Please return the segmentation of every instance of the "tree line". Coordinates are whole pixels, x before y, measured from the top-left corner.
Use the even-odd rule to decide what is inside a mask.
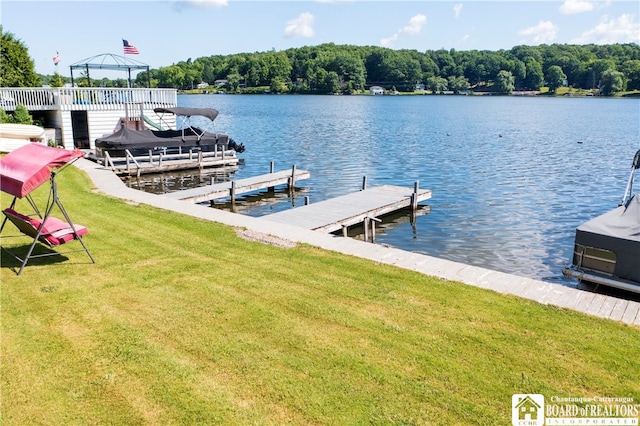
[[[371,86],[380,86],[388,90],[413,91],[418,84],[433,92],[475,90],[488,90],[502,93],[517,90],[537,90],[546,85],[552,92],[562,86],[584,89],[598,89],[604,94],[630,90],[640,90],[640,48],[638,44],[516,46],[509,50],[489,51],[461,51],[441,49],[422,52],[415,50],[400,50],[371,46],[336,45],[329,43],[316,46],[310,46],[285,50],[200,57],[150,71],[152,86],[182,89],[192,89],[202,82],[212,85],[223,82],[225,90],[235,92],[267,87],[274,93],[352,93],[365,90]],[[146,76],[139,74],[137,84],[146,85]]]
[[[520,45],[507,50],[475,50],[463,51],[441,49],[422,52],[415,50],[397,50],[373,46],[339,45],[328,43],[284,50],[201,57],[150,70],[150,79],[152,87],[186,90],[195,88],[204,83],[228,92],[256,92],[325,94],[362,92],[373,86],[380,86],[387,90],[414,91],[417,86],[436,93],[447,91],[458,93],[469,90],[508,93],[514,91],[535,91],[547,86],[552,92],[563,86],[579,89],[596,90],[605,95],[623,91],[640,91],[640,48],[639,44],[579,45],[556,44],[533,46]],[[7,87],[15,86],[30,87],[45,84],[58,87],[70,80],[66,77],[37,75],[27,48],[10,33],[2,32],[1,66],[0,86]],[[127,87],[127,79],[89,80],[80,76],[75,82],[81,86]],[[142,71],[135,80],[136,87],[147,87],[149,77]]]

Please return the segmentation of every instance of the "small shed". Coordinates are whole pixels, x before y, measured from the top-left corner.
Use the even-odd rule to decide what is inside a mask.
[[[378,86],[371,86],[369,90],[371,95],[382,95],[384,94],[384,90],[382,87]]]

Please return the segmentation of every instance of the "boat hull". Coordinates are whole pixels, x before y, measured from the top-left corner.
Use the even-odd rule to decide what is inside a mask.
[[[576,230],[573,259],[571,267],[565,269],[565,274],[579,279],[640,292],[640,195],[636,194],[628,203],[587,222],[579,226]],[[617,281],[620,285],[612,285]]]

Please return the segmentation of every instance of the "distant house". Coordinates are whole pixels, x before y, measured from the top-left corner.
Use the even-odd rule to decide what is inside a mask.
[[[219,79],[214,81],[214,85],[217,87],[222,87],[227,85],[228,81],[229,80],[223,79]]]
[[[425,85],[421,83],[417,83],[415,86],[415,90],[422,91],[426,90],[425,89]]]
[[[205,82],[202,82],[197,85],[198,90],[199,89],[203,89],[209,86],[209,84]]]
[[[382,87],[378,86],[371,86],[369,90],[371,95],[382,95],[384,94],[384,90]]]

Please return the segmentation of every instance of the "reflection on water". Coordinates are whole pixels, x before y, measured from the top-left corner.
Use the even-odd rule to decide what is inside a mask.
[[[163,177],[142,185],[145,190],[164,192],[210,182],[212,172],[216,181],[245,178],[268,172],[270,161],[276,162],[276,170],[289,169],[293,164],[312,173],[292,199],[286,191],[243,198],[234,207],[243,214],[260,216],[301,204],[307,196],[312,203],[359,190],[365,175],[370,186],[388,184],[412,187],[415,180],[434,193],[427,203],[432,212],[410,220],[391,221],[378,229],[377,242],[416,252],[552,282],[565,283],[561,270],[570,260],[576,225],[616,207],[623,193],[640,132],[639,101],[626,99],[426,96],[371,97],[367,96],[256,96],[202,95],[178,97],[181,106],[218,108],[217,128],[247,146],[240,166],[230,171],[211,171],[192,177]]]
[[[168,173],[164,173],[125,177],[125,184],[132,188],[155,194],[161,194],[228,181],[233,179],[233,177],[238,170],[238,165],[231,167],[211,168],[199,170],[175,171]]]

